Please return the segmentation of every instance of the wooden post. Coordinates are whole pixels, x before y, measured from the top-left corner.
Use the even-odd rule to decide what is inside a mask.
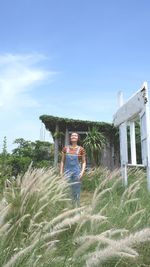
[[[59,151],[58,144],[58,138],[57,135],[54,139],[54,167],[57,167],[58,161],[58,155]],[[55,129],[55,133],[57,133],[59,131],[59,127],[57,123]]]
[[[127,185],[127,168],[128,158],[128,154],[127,137],[127,123],[125,122],[123,123],[119,126],[120,143],[120,148],[121,164],[121,171],[123,179],[123,182],[126,187]],[[123,93],[120,91],[118,94],[118,100],[119,106],[120,108],[123,104]]]
[[[121,141],[120,140],[121,162],[121,166],[125,183],[126,184],[127,184],[127,157],[126,148],[127,144],[126,137],[126,123],[131,121],[130,130],[131,128],[131,147],[132,159],[132,163],[128,165],[132,166],[147,167],[147,185],[149,193],[150,191],[150,119],[149,108],[148,89],[147,82],[144,82],[141,89],[134,94],[125,104],[119,108],[117,112],[114,116],[114,124],[115,126],[119,126],[120,133],[120,137]],[[132,122],[132,120],[139,116],[140,116],[141,133],[141,137],[142,159],[142,165],[140,164],[136,164],[136,160],[135,137],[135,127]],[[121,94],[120,93],[119,100],[120,105],[121,105],[122,101],[123,103]]]
[[[120,138],[120,148],[121,164],[121,169],[123,180],[124,185],[127,186],[127,168],[128,158],[127,141],[127,123],[125,122],[123,123],[119,126]]]
[[[67,127],[66,126],[65,137],[65,146],[68,146],[69,144],[69,132]]]
[[[136,148],[135,133],[135,122],[130,122],[130,138],[131,152],[131,164],[136,165],[137,161],[136,158]]]
[[[148,92],[148,87],[147,82],[144,82],[143,87],[143,89],[144,87],[146,92],[145,95],[145,112],[146,128],[146,133],[147,139],[146,137],[147,143],[147,186],[149,193],[150,191],[150,120],[149,107]]]
[[[115,164],[115,153],[114,144],[112,144],[111,147],[111,160],[112,158],[111,163],[111,168],[113,171]]]

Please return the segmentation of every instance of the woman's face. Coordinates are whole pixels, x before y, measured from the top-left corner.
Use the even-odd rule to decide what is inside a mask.
[[[70,138],[71,142],[77,142],[78,140],[78,134],[76,133],[72,133]]]

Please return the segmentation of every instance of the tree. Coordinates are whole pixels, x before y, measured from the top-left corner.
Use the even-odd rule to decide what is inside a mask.
[[[9,164],[9,160],[10,156],[8,152],[7,151],[7,139],[5,135],[3,142],[2,154],[1,152],[0,156],[0,191],[1,189],[2,188],[5,181],[5,180],[9,178],[11,174],[11,165]]]
[[[48,166],[53,165],[54,155],[54,144],[48,143],[50,142],[42,141],[37,140],[35,143],[35,147],[33,153],[33,163],[34,167],[50,167]]]
[[[103,148],[106,143],[106,140],[103,134],[99,132],[97,128],[95,127],[93,127],[87,134],[83,142],[83,146],[84,146],[87,152],[87,154],[90,160],[91,160],[92,166],[96,166],[99,165],[100,160],[101,156],[101,152]]]
[[[13,150],[11,160],[12,170],[12,174],[16,176],[19,173],[24,173],[27,169],[31,162],[32,162],[32,166],[37,168],[40,167],[47,167],[51,165],[53,160],[54,154],[53,144],[49,143],[50,142],[40,141],[38,140],[35,142],[24,140],[23,138],[19,138],[14,141],[14,144],[17,144],[17,147]]]
[[[2,167],[5,171],[6,166],[7,156],[8,152],[7,154],[7,140],[5,135],[3,142],[2,156]]]
[[[25,140],[22,138],[17,138],[19,139],[15,139],[14,144],[17,144],[17,148],[14,149],[12,153],[13,155],[21,157],[31,157],[33,156],[33,152],[35,147],[35,143],[31,141]]]

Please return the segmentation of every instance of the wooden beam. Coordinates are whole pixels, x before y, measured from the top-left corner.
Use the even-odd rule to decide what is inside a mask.
[[[87,131],[77,131],[77,133],[80,134],[87,134]],[[76,132],[76,131],[69,131],[69,134]]]
[[[142,89],[141,89],[127,101],[124,105],[120,106],[120,107],[113,117],[113,121],[115,126],[119,126],[121,124],[126,121],[130,121],[137,117],[140,112],[141,112],[145,105],[148,100],[146,96],[146,85],[144,82]]]
[[[139,167],[146,168],[146,166],[142,164],[129,164],[128,162],[127,166],[130,167]]]
[[[69,133],[68,128],[66,128],[65,135],[65,146],[69,145]]]

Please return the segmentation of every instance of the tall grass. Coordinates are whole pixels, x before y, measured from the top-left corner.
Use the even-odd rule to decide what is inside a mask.
[[[3,192],[3,196],[0,203],[0,266],[10,267],[11,266],[44,266],[48,265],[49,260],[55,264],[56,245],[59,241],[59,237],[61,233],[71,227],[71,225],[80,219],[76,214],[76,210],[71,210],[70,201],[67,197],[67,188],[68,186],[65,180],[57,176],[54,169],[45,170],[43,169],[33,170],[29,169],[23,177],[19,177],[15,180],[7,181]]]
[[[123,187],[119,171],[110,172],[101,168],[95,169],[86,174],[85,180],[88,187],[92,180],[96,179],[95,190],[91,195],[91,199],[78,209],[73,209],[71,203],[69,196],[69,186],[64,178],[59,177],[53,168],[47,169],[40,169],[34,170],[30,168],[23,177],[19,176],[15,179],[6,182],[0,204],[0,266],[5,267],[13,266],[18,267],[38,267],[57,266],[61,267],[66,266],[70,267],[93,266],[105,266],[112,267],[116,266],[127,267],[131,266],[136,267],[148,266],[150,263],[149,257],[150,237],[150,197],[146,187],[146,178],[144,172],[135,169],[129,172],[129,185],[126,189]]]
[[[79,224],[76,228],[80,230],[76,232],[76,241],[78,244],[78,248],[74,254],[74,260],[79,259],[78,266],[145,266],[150,263],[149,254],[150,242],[150,195],[147,190],[146,181],[146,176],[143,171],[135,169],[129,171],[129,186],[125,189],[122,184],[122,180],[120,176],[120,172],[117,170],[111,174],[109,171],[102,172],[101,168],[95,170],[96,174],[96,180],[98,177],[98,171],[100,171],[99,184],[94,192],[93,197],[89,206],[89,212],[105,217],[105,219],[98,223],[90,221],[90,224],[83,225]],[[92,178],[94,180],[94,170]],[[89,174],[89,179],[91,179],[91,174]]]

